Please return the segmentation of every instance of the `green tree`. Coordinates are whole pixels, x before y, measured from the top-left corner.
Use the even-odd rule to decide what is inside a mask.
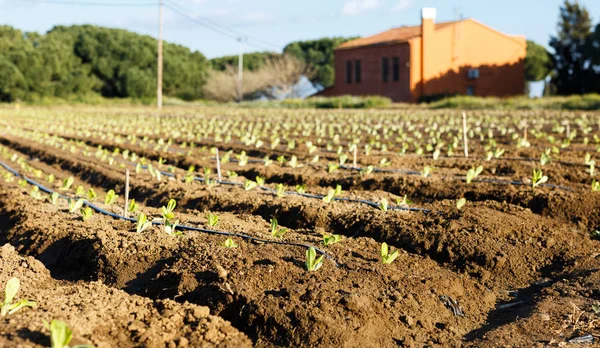
[[[542,46],[532,41],[528,40],[527,43],[527,48],[525,62],[525,77],[527,81],[533,82],[543,80],[549,75],[552,69],[552,58],[549,52]]]
[[[591,92],[590,87],[592,83],[589,78],[594,76],[591,71],[592,67],[589,63],[589,58],[585,53],[590,44],[592,24],[589,13],[585,7],[576,2],[565,1],[560,9],[560,13],[558,25],[558,32],[556,36],[551,38],[550,45],[555,51],[554,57],[555,74],[551,82],[559,95],[580,94]]]
[[[334,49],[339,45],[354,38],[346,38],[336,37],[334,38],[324,38],[316,40],[292,42],[286,46],[283,51],[285,54],[289,54],[298,58],[304,61],[316,70],[315,75],[310,79],[313,83],[325,87],[329,87],[333,85],[335,81],[334,58]]]

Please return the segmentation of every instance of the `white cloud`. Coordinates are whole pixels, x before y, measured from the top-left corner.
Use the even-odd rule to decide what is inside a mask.
[[[346,0],[342,9],[342,15],[357,15],[364,11],[372,10],[379,7],[383,4],[383,0]]]
[[[412,0],[398,0],[397,4],[394,6],[393,10],[396,11],[401,11],[409,8],[412,4]]]

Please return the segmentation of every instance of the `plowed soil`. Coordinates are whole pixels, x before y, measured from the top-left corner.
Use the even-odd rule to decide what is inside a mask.
[[[84,222],[78,212],[70,213],[65,199],[51,205],[46,194],[39,200],[31,196],[32,185],[0,177],[0,257],[0,288],[12,277],[20,278],[22,288],[16,298],[35,300],[39,305],[2,318],[0,346],[49,346],[49,334],[42,322],[57,319],[67,322],[75,334],[72,344],[92,344],[98,347],[275,346],[314,347],[473,346],[561,346],[567,344],[597,344],[600,336],[600,243],[591,232],[600,229],[600,192],[591,192],[586,168],[572,152],[543,168],[551,183],[533,190],[527,182],[541,149],[512,147],[506,137],[507,158],[488,161],[481,176],[471,184],[464,183],[464,172],[484,159],[445,157],[436,161],[434,175],[428,178],[403,172],[375,172],[367,174],[341,168],[329,174],[322,162],[298,168],[279,165],[223,163],[223,170],[237,171],[237,182],[262,176],[269,188],[280,182],[293,192],[295,185],[305,184],[309,193],[324,195],[330,187],[340,184],[345,198],[378,202],[385,196],[391,203],[407,194],[421,211],[383,210],[357,201],[326,202],[289,193],[282,198],[265,189],[246,190],[236,185],[210,185],[182,180],[189,166],[214,168],[214,157],[207,151],[187,154],[64,132],[53,132],[66,146],[56,146],[7,127],[0,132],[2,163],[49,188],[73,197],[76,186],[95,189],[99,198],[93,203],[114,214],[124,213],[125,167],[131,171],[130,195],[151,220],[159,221],[161,208],[172,198],[178,203],[174,213],[181,224],[261,238],[262,243],[234,236],[235,249],[223,246],[229,235],[183,230],[181,236],[169,236],[159,224],[136,234],[136,224],[96,212]],[[167,169],[156,161],[165,158],[175,174],[159,181],[145,170],[135,173],[135,165],[123,159],[111,164],[94,155],[99,145],[111,151],[119,147],[146,157],[155,168]],[[375,153],[371,159],[392,158],[393,168],[416,171],[433,161],[424,156],[385,156]],[[305,150],[250,149],[233,142],[230,147],[258,158],[296,155],[309,161]],[[317,246],[330,256],[315,273],[305,270],[306,248],[293,243]],[[383,241],[400,254],[392,264],[382,264],[379,252]],[[269,221],[275,216],[288,232],[281,238],[271,237]],[[342,235],[341,242],[323,247],[322,233]],[[115,205],[104,205],[104,197],[111,188],[120,196]],[[58,191],[63,178],[74,177],[72,189]],[[217,227],[208,227],[206,212],[220,216]],[[456,209],[456,199],[466,197],[466,207]],[[483,148],[474,146],[473,153],[484,157]]]

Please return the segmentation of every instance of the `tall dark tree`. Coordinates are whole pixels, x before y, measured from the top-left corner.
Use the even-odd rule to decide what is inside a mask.
[[[586,52],[589,48],[591,37],[592,24],[589,13],[586,8],[577,2],[573,2],[566,0],[560,9],[560,13],[558,25],[558,32],[556,36],[551,38],[550,45],[555,51],[554,57],[555,74],[552,81],[557,94],[564,95],[589,93],[592,83],[589,75],[592,68]]]

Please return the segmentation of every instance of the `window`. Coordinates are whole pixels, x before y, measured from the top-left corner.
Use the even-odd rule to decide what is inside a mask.
[[[383,82],[388,82],[389,80],[389,58],[385,57],[383,58],[382,59],[382,78]]]
[[[468,72],[468,78],[471,79],[478,79],[479,77],[479,69],[469,69]]]
[[[352,83],[352,63],[349,59],[347,62],[346,60],[346,83],[348,84]]]
[[[469,85],[467,86],[466,95],[470,96],[474,96],[475,94],[475,89],[473,85]]]
[[[396,82],[400,80],[400,64],[399,59],[398,57],[394,57],[392,60],[392,77],[394,82]]]
[[[361,62],[360,60],[356,60],[354,63],[355,73],[355,82],[360,84],[362,76],[361,67]]]

